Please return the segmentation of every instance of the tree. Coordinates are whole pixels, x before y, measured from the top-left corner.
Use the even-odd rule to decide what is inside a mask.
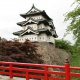
[[[61,39],[57,39],[59,40],[55,40],[55,47],[58,48],[63,49],[69,53],[73,54],[73,47],[69,41]]]
[[[70,21],[69,25],[67,29],[67,32],[72,32],[74,36],[76,41],[75,44],[77,47],[80,47],[80,0],[75,0],[77,1],[73,4],[77,3],[76,9],[75,7],[74,10],[73,10],[68,13],[67,14],[65,20],[66,21]]]
[[[43,62],[40,58],[41,55],[40,55],[36,53],[37,47],[38,46],[34,44],[27,40],[28,41],[26,41],[23,43],[22,43],[15,41],[17,42],[7,41],[3,42],[5,41],[1,42],[0,43],[0,61],[8,61],[19,62],[32,63],[43,63]]]

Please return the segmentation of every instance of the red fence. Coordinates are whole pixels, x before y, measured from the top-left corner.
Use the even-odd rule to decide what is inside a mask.
[[[0,75],[7,75],[11,77],[9,78],[12,78],[16,76],[23,77],[27,78],[25,79],[28,80],[32,78],[34,79],[34,78],[38,79],[49,80],[71,80],[70,76],[71,77],[72,76],[79,77],[80,79],[80,73],[75,73],[70,71],[73,70],[80,70],[80,67],[69,67],[71,66],[67,63],[66,62],[64,66],[54,65],[39,64],[34,64],[24,63],[10,62],[0,62]],[[56,78],[54,77],[58,75],[63,76],[65,77],[58,77]]]

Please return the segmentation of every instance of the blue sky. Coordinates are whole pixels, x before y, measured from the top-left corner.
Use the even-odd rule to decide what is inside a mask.
[[[65,16],[64,16],[66,12],[67,12],[73,9],[73,8],[75,8],[70,5],[75,1],[73,0],[0,0],[0,36],[8,39],[15,38],[12,33],[16,31],[21,30],[21,27],[17,25],[16,24],[16,23],[24,20],[23,18],[19,16],[19,14],[27,12],[31,7],[33,3],[34,3],[34,4],[37,8],[41,10],[45,10],[46,12],[53,20],[57,33],[60,39],[61,38],[62,38],[65,32],[66,26],[67,28],[67,23],[64,22],[64,20]],[[72,42],[72,35],[70,35],[65,38],[66,39]]]

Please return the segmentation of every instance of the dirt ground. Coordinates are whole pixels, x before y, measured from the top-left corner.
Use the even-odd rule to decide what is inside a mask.
[[[9,76],[4,76],[0,75],[0,80],[27,80],[25,78],[13,77],[13,79],[10,79]]]
[[[10,79],[9,76],[6,76],[0,75],[0,80],[26,80],[26,78],[17,77],[13,77],[13,79]],[[37,80],[35,79],[28,79],[31,80]]]

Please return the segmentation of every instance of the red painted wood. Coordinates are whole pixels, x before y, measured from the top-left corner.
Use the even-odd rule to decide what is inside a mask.
[[[71,80],[70,77],[70,66],[67,62],[65,65],[65,76],[66,80]]]
[[[44,76],[36,75],[38,76],[34,75],[29,75],[29,78],[36,78],[41,79],[45,79],[45,77]]]
[[[12,67],[12,64],[8,65],[10,66],[10,77],[12,80],[13,76]]]
[[[70,78],[71,76],[78,77],[80,78],[80,73],[73,73],[69,71],[72,70],[80,70],[80,67],[74,67],[70,66],[67,62],[64,66],[54,65],[40,64],[35,64],[25,63],[11,62],[0,62],[0,74],[9,75],[11,79],[12,77],[13,79],[13,75],[14,77],[17,76],[24,77],[27,79],[25,80],[29,80],[29,78],[35,78],[47,80],[72,80]],[[56,78],[48,76],[51,74],[60,75],[66,76],[64,77],[66,78]],[[58,68],[62,70],[64,69],[64,71],[57,71],[49,70],[49,68],[54,68],[52,69]],[[33,73],[35,74],[32,74]]]
[[[49,71],[46,73],[51,74],[61,75],[65,75],[65,72],[55,71]]]
[[[47,75],[48,70],[48,66],[44,66],[45,71],[44,72],[44,80],[48,80],[48,73]]]
[[[40,73],[45,73],[45,70],[41,70],[33,69],[28,69],[28,72]]]
[[[8,67],[0,66],[0,70],[9,70],[11,68]]]
[[[70,67],[70,69],[75,70],[80,70],[80,67]]]
[[[29,80],[29,72],[28,71],[30,70],[26,69],[26,80]]]
[[[1,74],[4,75],[9,75],[11,73],[7,72],[4,72],[0,71],[0,76]]]
[[[80,73],[70,73],[71,76],[79,77],[80,79]]]
[[[26,75],[26,74],[14,73],[13,72],[13,76],[21,77],[25,77]]]
[[[65,67],[66,66],[54,65],[43,65],[48,67],[51,68],[59,68],[62,69],[60,68],[64,69]]]
[[[20,68],[12,67],[12,70],[16,71],[25,72],[26,72],[26,69],[24,68]]]
[[[57,78],[49,77],[48,80],[65,80],[65,78]]]

